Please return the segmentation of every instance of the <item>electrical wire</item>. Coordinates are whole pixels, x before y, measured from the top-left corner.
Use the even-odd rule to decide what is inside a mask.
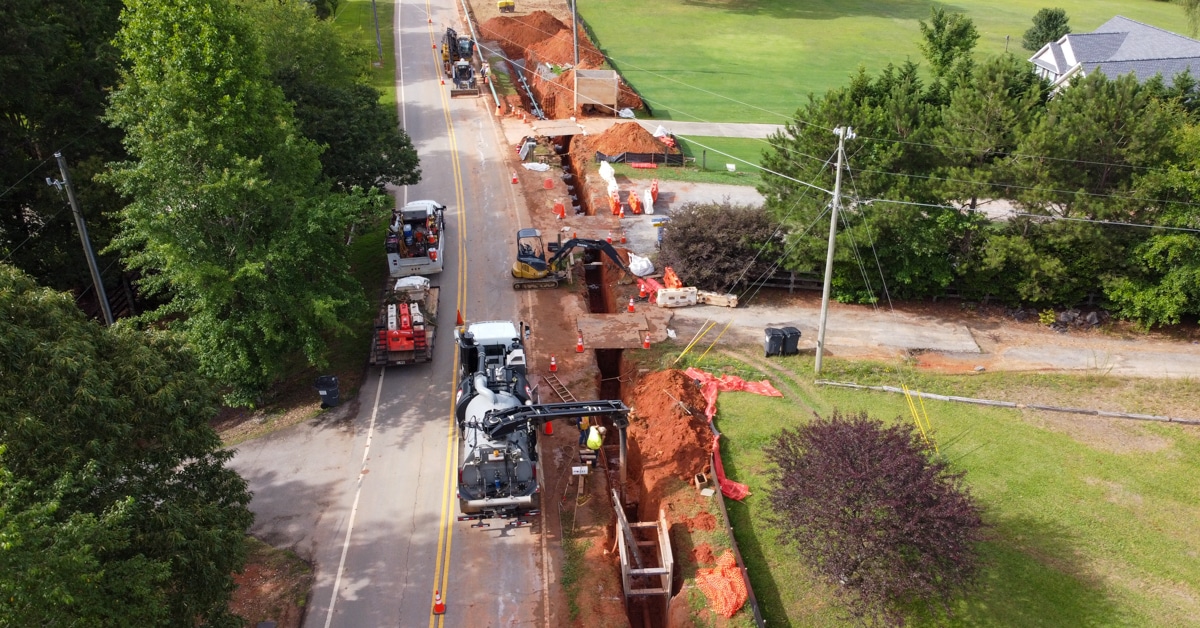
[[[1155,229],[1184,232],[1200,233],[1200,228],[1179,227],[1149,224],[1058,216],[1051,214],[1036,214],[1020,212],[1012,212],[1013,216],[1047,220],[1089,223],[1116,226]],[[872,203],[876,202],[885,203],[946,209],[958,211],[985,212],[985,210],[941,204],[910,201],[902,201],[878,198],[872,198],[861,201],[863,203]]]

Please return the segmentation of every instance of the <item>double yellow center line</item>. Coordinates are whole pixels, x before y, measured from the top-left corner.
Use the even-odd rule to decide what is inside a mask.
[[[435,571],[430,598],[431,610],[436,592],[440,592],[444,602],[448,595],[449,568],[456,508],[457,469],[459,458],[458,436],[454,410],[458,382],[459,354],[456,348],[453,352],[451,390],[446,437],[447,452],[444,467],[438,541],[435,559]],[[466,242],[467,224],[465,196],[455,130],[450,109],[450,100],[447,89],[439,90],[446,125],[457,209],[456,236],[454,240],[458,264],[455,300],[456,315],[465,312],[468,261],[466,255]],[[436,29],[428,19],[433,64],[440,83],[443,70],[441,56],[437,43]],[[430,614],[429,628],[441,628],[444,624],[444,616]],[[431,0],[426,0],[426,11],[428,16],[432,16]],[[449,320],[447,315],[442,315],[441,320]]]

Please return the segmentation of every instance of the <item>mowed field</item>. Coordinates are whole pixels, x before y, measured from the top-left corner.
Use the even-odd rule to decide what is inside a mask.
[[[1001,409],[925,400],[924,404],[942,453],[966,476],[966,483],[985,510],[989,539],[982,547],[984,566],[978,589],[961,601],[948,622],[912,615],[912,626],[1200,626],[1200,537],[1195,526],[1200,517],[1200,428],[1052,413]],[[771,360],[775,368],[766,368],[750,351],[744,361],[710,356],[701,366],[710,370],[732,369],[747,378],[767,377],[786,395],[779,399],[740,393],[721,393],[716,424],[724,435],[721,447],[727,473],[753,490],[745,502],[728,502],[731,521],[768,626],[851,626],[829,587],[819,582],[779,539],[779,530],[764,522],[769,509],[765,449],[781,429],[806,423],[815,411],[826,417],[835,408],[845,412],[865,411],[883,421],[912,421],[904,396],[813,386],[811,355]],[[933,375],[908,368],[833,360],[827,362],[823,376],[833,380],[909,387],[925,391],[1006,400],[1200,417],[1200,395],[1194,382],[1119,379],[1114,377],[1004,373],[964,376]]]
[[[686,121],[727,121],[783,124],[811,94],[844,85],[859,65],[874,73],[889,63],[924,62],[918,47],[920,20],[929,21],[931,5],[970,16],[980,34],[976,56],[1003,53],[1009,35],[1008,50],[1025,59],[1031,54],[1021,49],[1021,38],[1038,9],[1049,6],[1065,8],[1073,32],[1088,32],[1117,14],[1186,35],[1188,25],[1181,7],[1172,3],[1149,0],[969,0],[950,3],[934,3],[917,0],[635,0],[581,0],[577,11],[612,63],[649,103],[656,118]]]

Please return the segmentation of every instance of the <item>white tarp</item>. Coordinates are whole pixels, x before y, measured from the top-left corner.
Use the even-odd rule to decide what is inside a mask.
[[[624,108],[618,111],[619,117],[624,118],[631,119],[635,119],[635,115],[633,111],[629,108]]]
[[[548,171],[551,167],[549,165],[544,163],[531,162],[529,163],[522,163],[523,167],[531,171],[544,172]]]

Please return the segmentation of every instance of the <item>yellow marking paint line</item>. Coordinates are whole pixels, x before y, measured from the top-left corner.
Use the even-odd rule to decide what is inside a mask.
[[[454,351],[451,400],[447,433],[447,450],[439,525],[439,534],[433,588],[430,600],[439,590],[444,602],[448,597],[448,575],[452,544],[458,456],[456,421],[454,415],[454,396],[457,390],[458,352]],[[467,265],[465,239],[467,231],[464,191],[456,135],[450,110],[448,95],[446,89],[440,89],[440,95],[448,136],[456,201],[458,208],[458,233],[456,239],[459,264],[456,294],[456,313],[463,311],[466,299],[467,281]],[[439,79],[439,85],[443,83],[440,53],[437,49],[433,26],[431,22],[429,29],[435,72]],[[443,627],[444,617],[431,614],[429,624],[430,628]],[[432,15],[427,6],[427,12]]]

